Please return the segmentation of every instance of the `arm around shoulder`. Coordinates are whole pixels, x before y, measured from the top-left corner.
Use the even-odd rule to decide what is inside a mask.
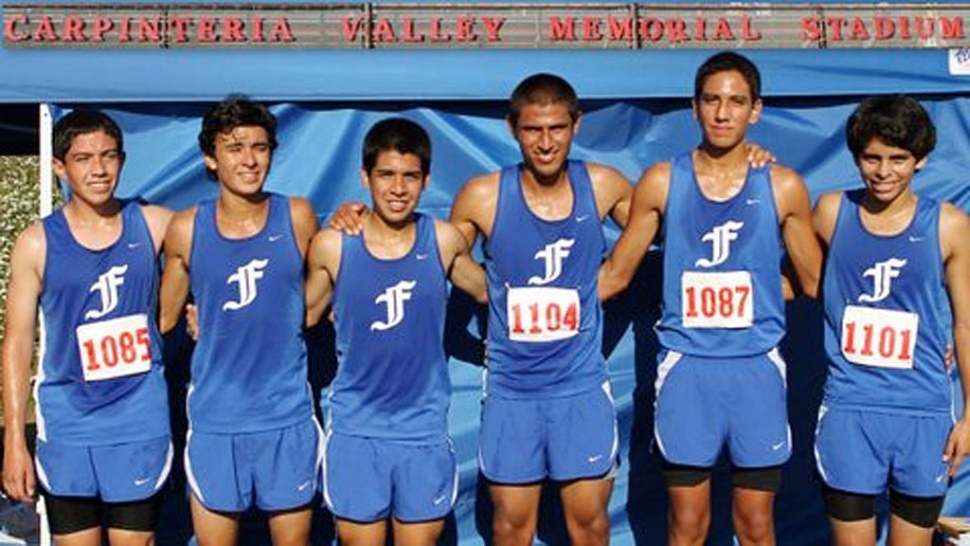
[[[190,284],[189,273],[189,266],[196,208],[192,208],[175,215],[169,223],[164,240],[165,266],[162,277],[159,302],[159,328],[162,333],[167,333],[177,324],[182,313],[189,293]]]
[[[945,202],[941,211],[940,228],[941,250],[943,257],[947,288],[953,314],[953,337],[956,360],[964,398],[963,402],[964,412],[952,429],[944,453],[944,458],[950,462],[950,476],[954,475],[964,458],[970,451],[970,365],[970,220],[963,211]]]
[[[487,238],[490,234],[497,210],[500,176],[498,171],[470,179],[461,189],[454,199],[449,220],[465,238],[469,246],[473,245],[479,232]]]
[[[599,215],[601,219],[608,215],[622,228],[627,225],[634,190],[629,181],[624,175],[614,168],[594,163],[588,163],[587,167],[591,178]]]
[[[446,273],[454,285],[471,296],[477,303],[484,304],[488,302],[487,282],[485,272],[481,265],[475,261],[469,250],[468,244],[465,238],[457,228],[448,222],[436,220],[435,225],[438,238],[439,250]]]
[[[290,204],[291,220],[297,244],[300,250],[301,254],[305,256],[311,239],[319,229],[319,223],[312,205],[307,199],[298,197],[290,197]]]
[[[654,239],[659,229],[669,190],[670,180],[670,163],[658,163],[646,170],[641,177],[633,191],[627,223],[609,256],[601,266],[598,279],[599,294],[600,300],[607,300],[626,288],[634,276],[635,272]]]
[[[320,320],[326,310],[330,305],[334,287],[339,269],[342,247],[342,234],[334,228],[324,228],[316,233],[310,241],[306,259],[305,302],[306,311],[305,322],[307,327],[315,326]]]
[[[813,299],[817,297],[821,275],[822,253],[813,226],[810,196],[802,178],[790,169],[776,165],[772,167],[771,176],[782,235],[789,258],[802,293]]]
[[[173,211],[167,208],[156,205],[142,205],[142,211],[152,237],[155,247],[156,253],[161,250],[165,234],[169,224],[174,215]]]

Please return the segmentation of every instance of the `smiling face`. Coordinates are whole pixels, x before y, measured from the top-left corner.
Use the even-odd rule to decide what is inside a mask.
[[[62,160],[54,158],[52,165],[55,175],[69,185],[73,199],[78,199],[96,208],[112,200],[124,160],[124,154],[120,151],[117,140],[100,129],[92,132],[79,134],[73,137],[70,147]]]
[[[428,182],[429,176],[422,169],[421,160],[418,155],[411,153],[401,153],[395,150],[385,150],[378,154],[373,168],[368,172],[362,168],[360,175],[364,184],[370,191],[375,213],[387,224],[393,226],[401,225],[409,221],[419,202],[422,193]]]
[[[927,158],[917,160],[913,153],[906,149],[890,145],[877,138],[872,138],[858,156],[857,163],[861,175],[866,185],[869,197],[882,204],[891,204],[901,197],[910,194],[912,180],[918,170],[925,165]]]
[[[204,160],[207,168],[214,173],[224,191],[243,196],[251,196],[261,192],[270,167],[272,156],[271,146],[266,130],[258,126],[240,126],[219,134],[215,140],[214,152],[213,156],[205,155]]]
[[[540,182],[555,182],[564,171],[571,144],[580,124],[580,118],[573,120],[568,105],[562,102],[547,102],[542,104],[532,103],[522,107],[515,125],[510,124],[510,129],[518,143],[526,169]]]
[[[726,150],[732,149],[744,142],[748,126],[758,122],[762,107],[760,99],[754,99],[753,94],[743,75],[735,69],[712,73],[705,81],[699,97],[693,101],[693,111],[702,129],[705,144],[715,149]]]

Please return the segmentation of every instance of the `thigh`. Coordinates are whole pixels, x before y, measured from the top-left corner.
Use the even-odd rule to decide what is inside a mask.
[[[788,421],[785,376],[785,364],[776,349],[767,354],[738,359],[727,364],[723,384],[733,398],[730,411],[726,412],[730,419],[727,440],[732,462],[737,467],[755,468],[777,466],[787,462],[791,453],[791,436]]]
[[[824,405],[820,408],[815,443],[816,466],[821,478],[828,487],[847,492],[868,495],[877,495],[885,491],[888,482],[890,457],[887,441],[876,421],[879,417],[855,410],[828,407]]]
[[[392,513],[396,521],[404,523],[427,522],[444,518],[452,509],[457,495],[458,480],[457,463],[450,442],[429,445],[391,445],[387,451],[395,460],[389,463],[393,465],[392,482],[393,500]]]
[[[322,433],[314,418],[283,429],[250,435],[236,440],[240,459],[245,458],[250,469],[255,491],[255,503],[261,510],[268,511],[290,510],[307,505],[311,502],[315,493],[318,467],[321,455]]]
[[[200,505],[210,511],[219,512],[243,512],[252,505],[253,493],[249,480],[239,478],[245,470],[239,468],[240,462],[233,443],[234,435],[201,433],[189,430],[187,437],[185,452],[185,469],[187,481],[193,495]]]
[[[201,503],[193,493],[190,497],[190,508],[194,533],[199,546],[235,546],[238,541],[240,512],[221,512],[210,509]]]
[[[134,501],[115,503],[107,503],[107,516],[106,521],[108,529],[142,533],[154,533],[157,527],[162,501],[162,492],[157,492],[152,496],[146,499]]]
[[[165,482],[170,472],[173,455],[173,447],[169,436],[147,441],[107,446],[99,446],[91,448],[91,458],[97,476],[100,497],[107,503],[126,503],[148,499],[156,494]]]
[[[940,416],[894,416],[893,436],[897,438],[895,455],[893,459],[890,485],[891,489],[912,497],[939,497],[945,495],[948,487],[948,463],[943,461],[942,456],[953,422],[948,415]]]
[[[371,523],[383,520],[389,516],[392,501],[391,469],[387,464],[382,452],[382,447],[376,440],[329,432],[326,439],[323,469],[323,497],[328,508],[337,518],[357,523]]]
[[[36,444],[36,455],[37,477],[42,489],[54,496],[63,497],[99,497],[99,490],[95,468],[91,459],[90,448],[82,446],[72,446],[46,442],[38,440]]]
[[[548,442],[546,446],[546,456],[549,462],[549,477],[558,481],[565,481],[601,477],[610,473],[617,465],[618,438],[615,409],[608,382],[604,382],[601,387],[576,396],[548,400],[543,406],[548,432]]]
[[[56,495],[42,488],[41,491],[51,533],[56,536],[65,536],[96,528],[99,536],[103,513],[103,502],[96,497],[76,497]]]
[[[728,409],[722,407],[723,403],[717,391],[718,381],[709,376],[705,359],[682,354],[672,351],[661,353],[656,386],[657,392],[654,430],[656,443],[665,461],[677,465],[704,467],[713,466],[722,448],[726,434]]]
[[[539,402],[528,400],[514,400],[487,396],[483,402],[479,455],[480,468],[484,476],[493,482],[505,484],[524,484],[536,482],[547,477],[548,471],[545,450],[547,440]]]

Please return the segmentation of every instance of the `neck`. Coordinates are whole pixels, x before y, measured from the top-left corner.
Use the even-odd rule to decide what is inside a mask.
[[[69,214],[72,220],[82,224],[96,224],[111,220],[117,215],[121,207],[120,202],[116,199],[112,198],[106,202],[96,206],[77,199],[71,199],[64,207],[65,213]]]
[[[742,141],[732,147],[728,148],[721,148],[713,146],[707,142],[703,142],[698,146],[695,160],[710,165],[720,167],[735,165],[747,165],[748,161],[747,157],[746,142]]]
[[[915,205],[917,200],[915,194],[910,190],[903,192],[890,202],[883,202],[873,198],[871,193],[867,191],[864,195],[861,204],[868,213],[888,217],[898,214],[908,213]]]
[[[266,205],[269,197],[269,193],[263,192],[248,196],[242,196],[223,190],[218,199],[218,205],[221,212],[230,217],[249,217],[254,211],[259,210]]]

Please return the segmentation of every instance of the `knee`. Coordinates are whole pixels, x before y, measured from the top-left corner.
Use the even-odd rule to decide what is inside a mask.
[[[605,506],[602,508],[576,514],[576,513],[568,515],[569,523],[568,527],[575,529],[581,532],[583,536],[593,539],[608,537],[610,532],[610,520],[608,510]],[[596,542],[601,543],[598,539]]]
[[[535,523],[535,519],[527,512],[504,510],[496,507],[493,519],[492,529],[495,541],[502,544],[513,543],[519,543],[527,537],[530,541],[534,531]]]
[[[734,514],[734,524],[736,533],[743,543],[753,543],[757,544],[764,543],[774,535],[773,518],[771,510],[736,510]]]
[[[676,508],[672,507],[669,516],[670,529],[671,533],[689,543],[699,543],[703,541],[706,536],[710,522],[710,511],[708,507],[704,506],[680,506]]]

